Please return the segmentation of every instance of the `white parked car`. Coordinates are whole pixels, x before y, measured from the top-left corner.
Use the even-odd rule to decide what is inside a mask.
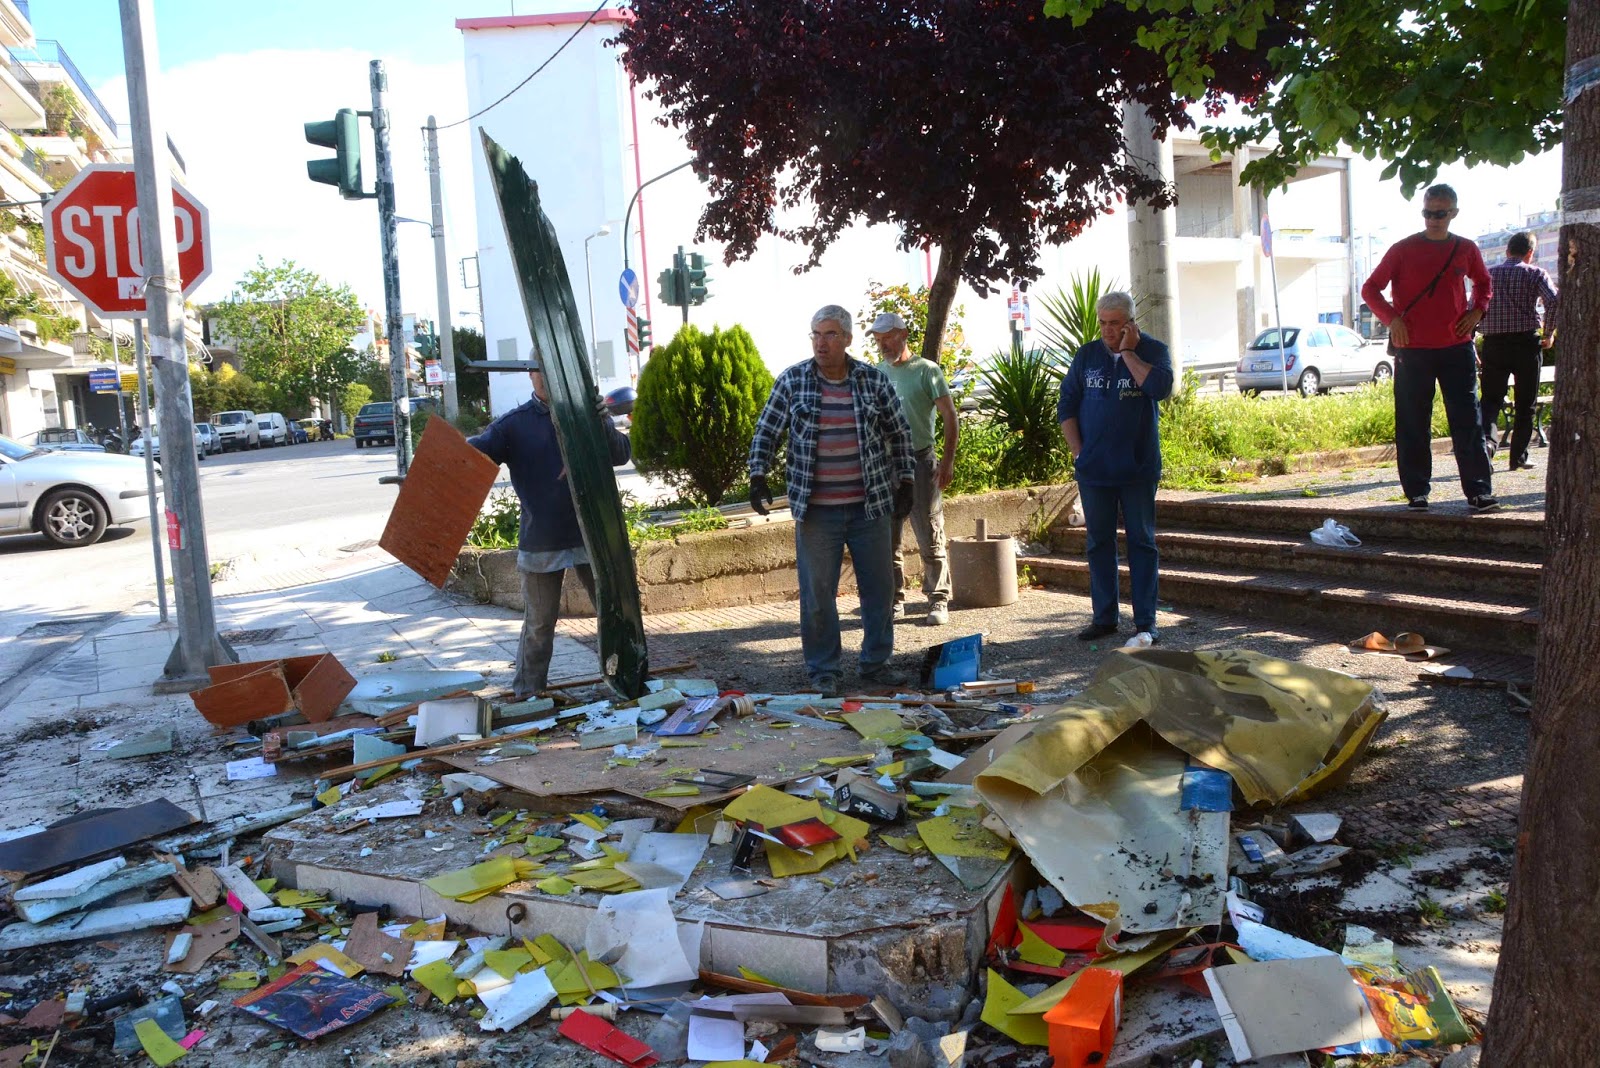
[[[111,453],[66,453],[31,448],[0,435],[0,534],[39,532],[58,547],[86,546],[99,541],[109,526],[126,526],[149,517],[149,495],[143,461]]]
[[[1333,386],[1387,381],[1393,374],[1393,365],[1385,344],[1368,342],[1354,331],[1337,324],[1317,324],[1304,327],[1286,325],[1282,327],[1282,359],[1280,355],[1279,329],[1265,329],[1251,342],[1236,365],[1236,383],[1240,392],[1251,393],[1283,389],[1286,380],[1289,389],[1310,397]],[[1286,358],[1287,374],[1282,365]]]
[[[273,412],[258,414],[256,419],[261,447],[286,445],[292,443],[286,420],[282,414]]]
[[[200,446],[202,459],[206,457],[223,451],[220,436],[211,423],[195,423],[195,434]]]
[[[142,458],[147,448],[151,449],[153,458],[159,461],[161,457],[161,441],[159,427],[152,428],[149,444],[146,443],[146,437],[142,435],[135,439],[129,449],[129,456]],[[204,445],[197,431],[195,439],[196,458],[199,462],[204,460],[208,454],[204,449]]]
[[[224,452],[236,449],[260,449],[261,441],[256,412],[246,410],[233,410],[217,413],[212,421],[219,434]]]

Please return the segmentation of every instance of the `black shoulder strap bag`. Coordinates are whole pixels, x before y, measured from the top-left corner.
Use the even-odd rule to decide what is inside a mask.
[[[1415,296],[1397,318],[1403,319],[1415,306],[1418,302],[1426,296],[1431,296],[1452,262],[1461,238],[1457,235],[1453,240],[1449,255],[1438,273],[1426,288]],[[1398,351],[1391,337],[1387,345],[1387,353],[1392,357],[1398,357]]]

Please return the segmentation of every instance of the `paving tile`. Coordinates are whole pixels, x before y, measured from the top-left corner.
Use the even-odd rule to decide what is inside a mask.
[[[312,778],[284,778],[280,777],[230,784],[244,789],[228,790],[209,796],[202,795],[199,802],[204,821],[214,822],[236,816],[271,810],[311,799],[315,788]]]

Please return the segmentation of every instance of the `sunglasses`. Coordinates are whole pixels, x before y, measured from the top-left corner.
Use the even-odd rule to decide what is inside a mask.
[[[1420,212],[1425,219],[1438,220],[1446,219],[1455,214],[1455,209],[1443,209],[1431,210],[1425,209]]]

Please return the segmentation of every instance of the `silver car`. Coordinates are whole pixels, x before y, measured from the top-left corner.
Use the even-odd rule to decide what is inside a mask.
[[[1387,381],[1393,374],[1393,366],[1384,344],[1368,342],[1354,331],[1340,325],[1319,323],[1308,327],[1282,326],[1282,349],[1287,361],[1287,375],[1283,368],[1278,327],[1263,330],[1245,350],[1236,366],[1236,381],[1240,392],[1249,393],[1283,389],[1286,378],[1289,388],[1309,397],[1335,386]]]
[[[206,457],[223,451],[221,440],[217,430],[209,423],[195,423],[195,434],[202,460]]]
[[[65,453],[32,448],[0,435],[0,534],[39,532],[58,547],[86,546],[98,542],[109,526],[125,526],[149,517],[149,496],[143,462],[130,457],[106,453]]]

